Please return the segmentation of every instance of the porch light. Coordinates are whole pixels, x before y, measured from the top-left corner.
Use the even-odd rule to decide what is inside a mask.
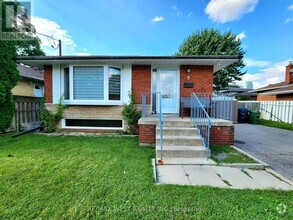
[[[189,67],[187,67],[186,72],[189,74],[191,72],[191,68]]]

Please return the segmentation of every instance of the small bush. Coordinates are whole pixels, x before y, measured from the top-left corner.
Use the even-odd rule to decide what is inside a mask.
[[[47,108],[42,108],[41,115],[41,120],[42,120],[45,132],[50,133],[56,132],[58,127],[58,124],[59,122],[62,118],[63,113],[66,108],[62,103],[63,98],[61,97],[59,102],[57,106],[56,113],[53,113],[53,112],[46,109]]]
[[[128,129],[126,130],[132,134],[138,134],[138,120],[140,119],[141,115],[140,111],[137,110],[134,104],[135,102],[136,104],[136,97],[133,95],[129,93],[130,103],[125,105],[124,106],[122,113],[123,116],[128,125]]]
[[[13,116],[13,103],[11,99],[11,95],[10,93],[6,95],[6,99],[1,103],[0,104],[0,131],[2,131],[6,130],[10,126]]]

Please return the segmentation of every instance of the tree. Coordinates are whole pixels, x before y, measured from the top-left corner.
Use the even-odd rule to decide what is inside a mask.
[[[31,40],[26,41],[16,40],[14,41],[10,40],[6,40],[0,39],[0,131],[2,131],[9,127],[13,114],[13,107],[12,103],[11,90],[18,82],[20,78],[16,63],[13,61],[14,57],[21,55],[21,56],[25,55],[26,56],[45,55],[45,53],[41,50],[40,45],[40,39],[34,36],[34,28],[31,28],[32,32],[27,34],[31,36]],[[6,21],[2,21],[2,18],[0,18],[0,25]],[[0,4],[2,5],[3,0],[0,0]],[[19,31],[16,27],[14,32]],[[29,26],[33,27],[30,23]]]
[[[246,52],[243,48],[241,44],[241,40],[234,34],[230,31],[222,33],[218,30],[212,29],[203,29],[192,34],[186,39],[183,42],[179,48],[179,52],[175,55],[189,55],[239,55],[243,56]],[[241,76],[247,72],[241,70],[245,65],[242,58],[234,64],[233,64],[215,73],[214,78],[214,89],[217,91],[227,86],[232,83],[236,80],[241,80]]]

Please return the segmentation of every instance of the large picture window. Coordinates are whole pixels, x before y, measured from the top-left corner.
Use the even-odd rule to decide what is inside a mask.
[[[77,66],[73,67],[73,81],[74,91],[73,89],[74,95],[74,100],[104,100],[104,67],[96,67],[98,66],[92,67]]]
[[[123,104],[121,101],[122,96],[121,91],[122,87],[121,84],[122,76],[121,78],[122,71],[120,67],[116,67],[104,65],[98,66],[79,66],[69,65],[69,67],[64,67],[63,72],[62,92],[64,96],[64,101],[66,101],[66,104],[113,104]]]

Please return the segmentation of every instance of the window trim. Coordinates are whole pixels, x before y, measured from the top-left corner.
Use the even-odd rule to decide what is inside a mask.
[[[66,121],[64,120],[69,119],[73,120],[76,119],[89,120],[93,120],[93,118],[62,118],[61,123],[62,121],[62,129],[76,129],[93,130],[124,130],[124,128],[125,124],[124,119],[102,118],[94,118],[97,120],[121,120],[122,122],[122,127],[91,127],[75,126],[66,126]]]
[[[69,94],[69,100],[63,100],[63,103],[67,105],[123,105],[123,66],[116,65],[94,64],[69,64],[71,65],[67,65],[61,66],[61,95],[65,94],[64,93],[64,69],[68,67],[69,67],[69,81],[70,79],[69,86],[70,91]],[[76,66],[85,67],[96,66],[103,67],[104,69],[104,100],[75,100],[73,99],[74,95],[74,91],[73,72],[73,68]],[[109,67],[118,68],[122,69],[121,70],[120,81],[120,100],[109,100]]]

